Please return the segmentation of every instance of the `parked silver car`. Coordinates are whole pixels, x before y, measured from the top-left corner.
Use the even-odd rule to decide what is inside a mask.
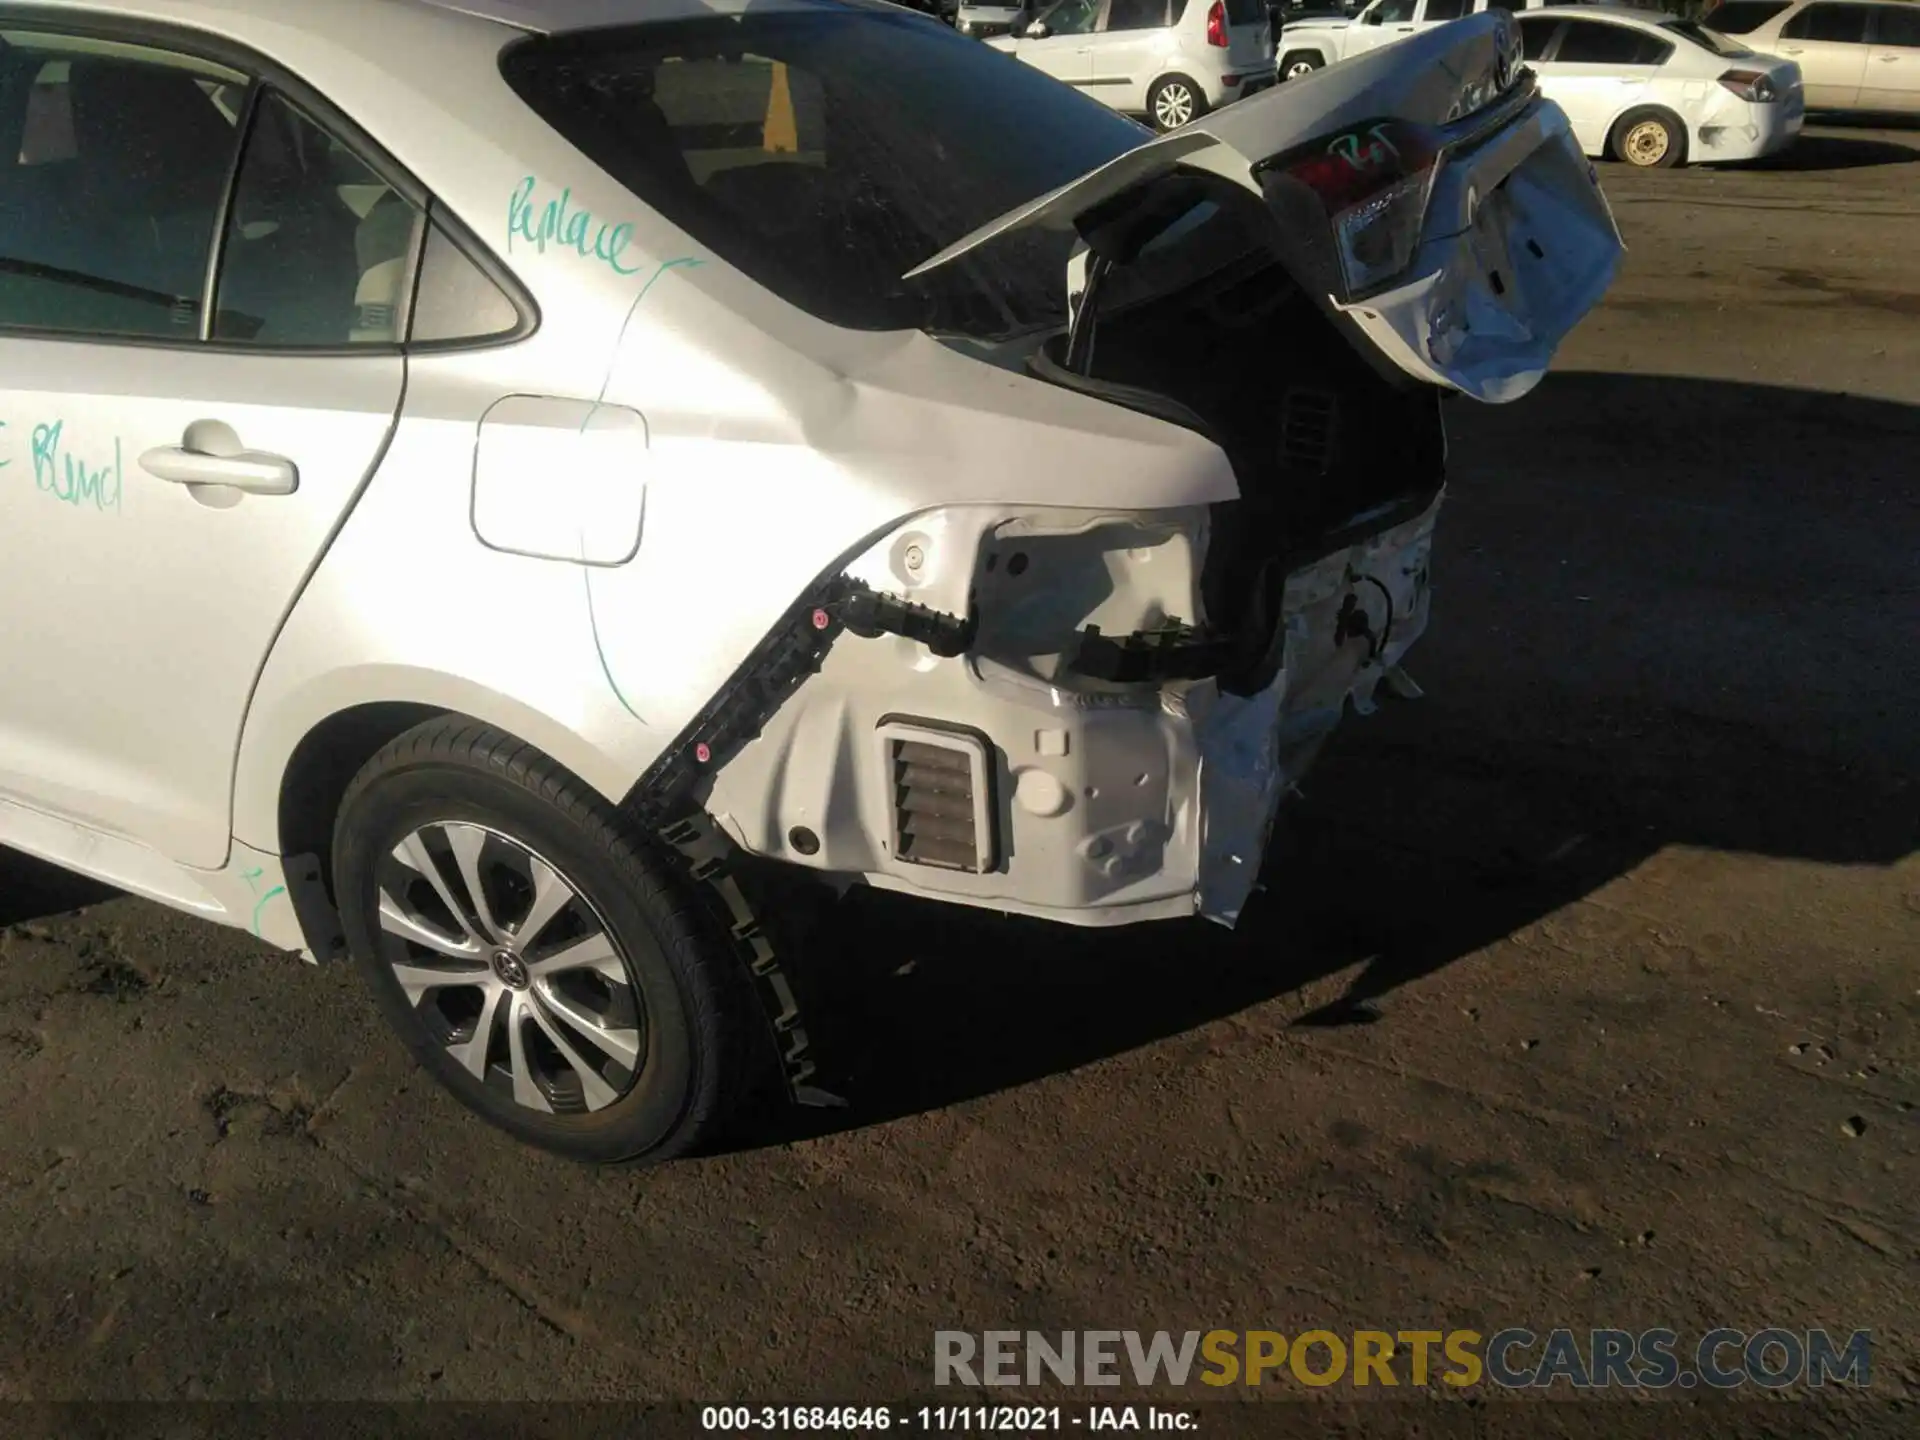
[[[1346,711],[1413,688],[1399,666],[1428,621],[1430,542],[1445,480],[1441,394],[1517,399],[1613,277],[1620,238],[1562,112],[1533,94],[1510,17],[1485,16],[1234,106],[1160,140],[1090,98],[929,18],[866,0],[172,0],[11,0],[0,16],[0,498],[0,842],[321,961],[350,955],[418,1060],[473,1110],[528,1141],[588,1161],[675,1154],[712,1135],[770,1078],[802,1102],[828,1099],[764,875],[851,884],[1092,927],[1200,913],[1231,924],[1254,886],[1276,807]]]

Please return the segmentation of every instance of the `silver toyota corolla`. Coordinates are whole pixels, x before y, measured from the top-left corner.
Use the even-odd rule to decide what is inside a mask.
[[[351,956],[417,1058],[469,1106],[526,1140],[584,1160],[672,1155],[715,1132],[768,1075],[803,1102],[825,1098],[760,871],[1098,927],[1196,913],[1232,924],[1255,883],[1277,805],[1343,714],[1416,689],[1400,662],[1428,621],[1429,545],[1445,477],[1441,395],[1517,399],[1612,280],[1621,242],[1562,112],[1535,95],[1509,15],[1481,15],[1233,106],[1158,140],[1085,95],[914,12],[857,0],[0,0],[0,842],[320,960]]]

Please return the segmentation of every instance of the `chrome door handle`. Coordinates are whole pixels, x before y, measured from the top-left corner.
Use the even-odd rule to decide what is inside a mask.
[[[197,421],[188,427],[180,447],[159,447],[143,454],[139,463],[147,472],[166,482],[191,486],[220,486],[253,494],[279,496],[294,494],[298,486],[298,469],[292,461],[280,456],[246,449],[232,428],[219,421]]]

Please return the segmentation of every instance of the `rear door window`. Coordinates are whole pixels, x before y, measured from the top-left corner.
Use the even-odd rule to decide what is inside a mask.
[[[1898,7],[1882,6],[1876,12],[1877,24],[1876,41],[1881,45],[1904,48],[1920,48],[1920,5]]]
[[[1864,44],[1872,9],[1864,5],[1817,3],[1793,16],[1782,28],[1782,37],[1832,43]]]
[[[257,106],[234,192],[220,263],[212,337],[217,341],[299,348],[398,343],[405,317],[405,292],[420,214],[347,147],[279,94],[267,91]]]
[[[848,7],[707,17],[522,41],[502,59],[506,79],[527,104],[600,167],[713,254],[804,311],[851,329],[914,329],[992,337],[1063,324],[1069,235],[1027,229],[984,246],[966,260],[909,283],[900,277],[957,239],[1152,138],[1144,128],[1012,57],[915,16]]]
[[[1777,16],[1787,8],[1791,0],[1728,0],[1728,2],[1706,13],[1701,22],[1709,28],[1728,35],[1745,35]]]
[[[1110,33],[1164,28],[1169,22],[1169,0],[1112,0],[1103,28]]]
[[[1626,67],[1650,66],[1660,63],[1672,50],[1672,45],[1644,32],[1627,26],[1580,20],[1569,22],[1554,58],[1557,63],[1572,64],[1614,65]]]

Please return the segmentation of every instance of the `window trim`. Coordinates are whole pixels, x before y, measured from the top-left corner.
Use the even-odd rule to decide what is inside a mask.
[[[0,27],[25,32],[144,45],[217,64],[249,77],[247,96],[236,124],[235,144],[209,247],[207,278],[200,297],[200,335],[192,340],[13,325],[0,318],[0,339],[20,338],[262,357],[328,357],[387,356],[492,350],[519,343],[537,333],[543,319],[536,300],[517,275],[422,183],[352,118],[294,72],[238,41],[179,23],[34,7],[29,10],[0,2]],[[266,346],[210,339],[219,269],[224,261],[227,222],[262,95],[271,89],[342,144],[417,212],[403,288],[407,330],[393,343],[332,346]],[[410,336],[428,225],[437,223],[462,254],[500,288],[520,317],[515,329],[498,336],[414,344]]]

